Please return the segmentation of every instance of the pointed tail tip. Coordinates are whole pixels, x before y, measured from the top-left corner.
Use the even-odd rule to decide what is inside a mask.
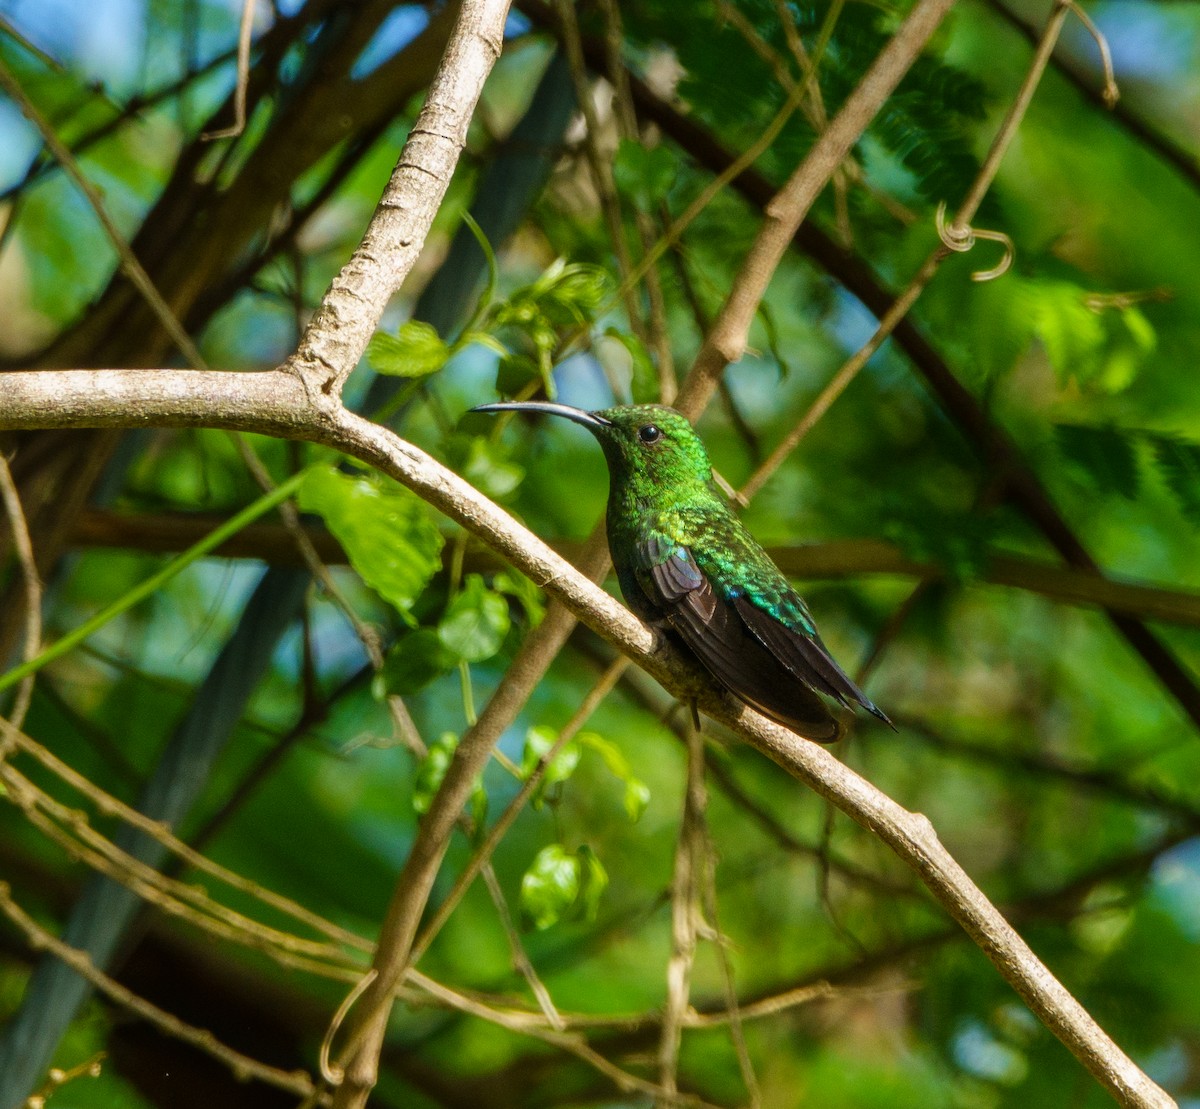
[[[872,701],[866,700],[864,706],[870,713],[890,728],[894,732],[898,733],[898,729],[894,722],[880,709]]]

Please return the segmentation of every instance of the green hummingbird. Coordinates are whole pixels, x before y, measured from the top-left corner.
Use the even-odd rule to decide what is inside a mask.
[[[823,644],[808,607],[716,489],[707,451],[685,416],[669,407],[653,405],[619,406],[591,412],[547,401],[480,404],[473,412],[530,411],[563,417],[587,428],[603,448],[610,476],[606,526],[609,548],[624,598],[633,612],[650,625],[674,633],[721,686],[768,717],[809,739],[831,743],[842,731],[820,694],[849,707],[852,701],[891,726],[891,721],[846,675]]]

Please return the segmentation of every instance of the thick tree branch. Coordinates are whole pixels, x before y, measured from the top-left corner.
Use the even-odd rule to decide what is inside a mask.
[[[311,440],[342,450],[398,480],[506,558],[617,649],[625,653],[682,700],[695,699],[703,712],[724,724],[880,838],[914,870],[946,910],[957,920],[1037,1015],[1123,1105],[1163,1109],[1175,1103],[1131,1062],[1048,970],[942,846],[927,818],[904,809],[826,751],[773,723],[715,689],[686,661],[656,638],[620,604],[458,476],[388,430],[320,400],[310,402],[299,381],[288,373],[232,374],[185,371],[108,371],[21,372],[5,376],[8,390],[0,417],[0,429],[22,426],[217,425]],[[485,734],[516,708],[489,707],[478,727]],[[437,863],[424,857],[409,864],[429,882]],[[470,784],[473,763],[464,761],[460,772]],[[415,921],[404,919],[401,930],[410,935]]]
[[[452,176],[485,79],[501,51],[508,0],[466,0],[445,53],[396,166],[360,244],[331,285],[286,367],[324,396],[337,395],[362,354],[392,295],[398,290],[417,259]]]

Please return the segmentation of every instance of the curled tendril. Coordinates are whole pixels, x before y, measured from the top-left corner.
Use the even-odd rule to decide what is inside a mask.
[[[946,223],[946,205],[943,201],[937,208],[935,222],[939,239],[948,250],[959,253],[969,252],[979,239],[999,243],[1004,247],[1004,253],[997,265],[990,269],[973,272],[970,277],[977,282],[990,281],[1003,275],[1010,268],[1015,255],[1014,245],[1010,237],[1003,232],[977,229],[968,224]]]
[[[377,977],[377,970],[372,968],[358,982],[343,1001],[334,1016],[321,1044],[319,1055],[319,1069],[322,1077],[329,1086],[338,1087],[346,1077],[343,1068],[331,1060],[333,1039],[352,1007]]]

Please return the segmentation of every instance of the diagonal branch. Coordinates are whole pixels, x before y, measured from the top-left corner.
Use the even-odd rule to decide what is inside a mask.
[[[640,665],[679,699],[692,701],[885,842],[913,870],[1031,1008],[1123,1106],[1166,1109],[1175,1103],[1122,1052],[1017,934],[941,844],[928,818],[900,806],[824,749],[802,739],[714,689],[695,669],[616,601],[461,478],[386,429],[346,411],[309,399],[297,377],[283,370],[256,374],[112,370],[24,372],[7,375],[8,396],[0,415],[0,429],[22,426],[115,426],[132,422],[173,426],[212,424],[312,440],[342,450],[391,476],[478,537],[549,592],[570,613]],[[422,823],[446,825],[426,834],[421,855],[415,845],[404,874],[430,886],[461,805],[486,757],[491,741],[523,704],[524,680],[511,682],[508,704],[489,703],[476,727],[476,757],[454,761],[438,801]],[[391,985],[400,981],[422,899],[404,900],[402,919],[389,922],[389,934],[399,934],[405,942],[379,946],[389,953]],[[530,637],[514,665],[517,673],[534,672],[558,619],[551,613]],[[368,1054],[358,1091],[366,1096],[373,1057]],[[383,1026],[376,1015],[376,1043],[382,1041]],[[289,408],[279,398],[290,395],[294,406]]]
[[[314,389],[314,398],[336,396],[360,358],[392,295],[398,290],[417,259],[452,176],[485,80],[501,51],[508,0],[465,0],[444,56],[394,170],[360,244],[328,289],[285,368]]]
[[[920,0],[824,131],[790,179],[764,206],[765,221],[742,265],[735,284],[705,340],[680,391],[676,406],[686,414],[695,415],[703,409],[725,367],[743,356],[750,326],[769,282],[815,200],[910,67],[955,0]]]
[[[1028,465],[1015,441],[995,423],[972,393],[960,382],[940,353],[910,318],[904,317],[896,324],[893,337],[968,443],[986,460],[993,471],[1005,474],[1007,493],[1071,567],[1101,576],[1100,568],[1048,495],[1036,473]],[[879,320],[895,306],[895,297],[863,259],[841,248],[810,219],[799,226],[793,243],[849,290]],[[1105,605],[1112,624],[1199,728],[1200,726],[1200,687],[1167,646],[1136,617]],[[699,163],[714,174],[726,173],[736,160],[708,131],[661,98],[644,82],[631,73],[630,88],[639,111]],[[754,168],[744,168],[732,180],[733,187],[752,204],[765,210],[776,192],[775,186]],[[603,64],[603,46],[589,40],[584,42],[585,53],[594,68]],[[543,19],[537,0],[523,0],[523,9]]]

